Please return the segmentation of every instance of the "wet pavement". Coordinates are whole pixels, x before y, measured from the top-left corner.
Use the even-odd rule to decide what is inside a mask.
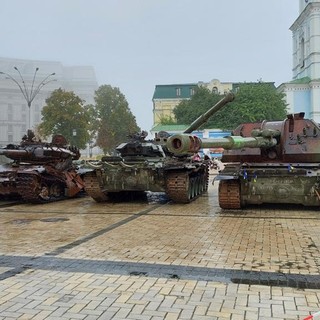
[[[218,207],[217,186],[210,185],[209,192],[190,204],[182,205],[170,203],[163,194],[148,194],[147,199],[112,203],[97,203],[86,197],[42,205],[0,203],[0,319],[206,319],[302,319],[312,313],[320,311],[320,211],[316,208],[307,208],[295,206],[252,206],[244,210],[223,210]]]

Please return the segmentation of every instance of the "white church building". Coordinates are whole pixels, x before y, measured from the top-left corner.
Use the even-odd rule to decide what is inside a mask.
[[[293,76],[292,81],[281,84],[278,89],[286,95],[288,113],[292,113],[305,112],[305,117],[312,119],[320,123],[320,0],[299,0],[299,15],[290,28],[292,32],[293,48]]]

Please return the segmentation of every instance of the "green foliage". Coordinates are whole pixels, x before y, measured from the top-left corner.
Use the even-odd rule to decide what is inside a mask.
[[[39,133],[44,137],[48,137],[49,135],[62,134],[68,141],[72,145],[74,145],[83,150],[90,138],[88,133],[90,121],[90,107],[86,107],[82,104],[85,102],[72,92],[66,91],[60,88],[52,92],[51,96],[46,99],[46,106],[43,107],[42,112],[42,121],[38,127]]]
[[[195,120],[202,114],[206,112],[209,108],[217,103],[222,97],[218,94],[212,93],[205,87],[199,87],[195,89],[195,92],[191,99],[182,101],[173,111],[177,122],[177,124],[185,124],[189,125]],[[207,123],[201,126],[200,128],[219,128],[215,125],[212,126],[212,119],[209,119]]]
[[[239,124],[249,122],[257,122],[265,120],[283,120],[286,115],[286,105],[283,94],[277,92],[276,88],[269,83],[258,82],[260,83],[244,83],[240,85],[237,91],[235,100],[227,105],[210,118],[206,124],[201,127],[211,128],[232,129],[236,128]],[[223,97],[213,93],[201,86],[190,100],[182,102],[173,110],[178,124],[190,124],[198,117]]]
[[[89,143],[93,143],[95,139],[97,133],[97,129],[99,125],[98,113],[94,105],[90,104],[91,105],[86,105],[85,108],[86,111],[89,119],[88,126],[88,131],[90,140]]]
[[[173,117],[169,116],[161,116],[159,120],[161,120],[158,122],[162,125],[174,125],[176,124],[176,120]]]
[[[96,101],[95,109],[97,120],[96,124],[97,126],[97,145],[102,148],[105,153],[112,152],[117,145],[128,140],[128,135],[139,132],[141,130],[137,125],[135,117],[131,112],[125,97],[118,88],[113,87],[109,85],[101,85],[95,93],[95,103]]]

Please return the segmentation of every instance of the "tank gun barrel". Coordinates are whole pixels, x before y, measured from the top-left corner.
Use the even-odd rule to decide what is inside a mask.
[[[261,137],[263,136],[252,137],[230,136],[222,138],[212,139],[204,139],[202,140],[198,137],[193,135],[183,134],[177,134],[168,138],[167,147],[169,151],[178,156],[187,155],[191,155],[198,152],[202,148],[217,148],[230,149],[253,148],[271,148],[277,144],[277,140],[271,136],[269,137]]]
[[[229,92],[226,96],[216,103],[216,104],[203,114],[198,117],[183,133],[184,133],[188,134],[197,129],[203,124],[214,114],[218,111],[224,106],[228,103],[234,100],[235,96],[233,93]]]
[[[60,159],[64,159],[72,157],[75,160],[79,158],[78,154],[68,149],[57,147],[33,147],[35,148],[16,149],[0,148],[0,155],[3,155],[10,159],[19,161],[34,162],[45,162],[56,161]]]

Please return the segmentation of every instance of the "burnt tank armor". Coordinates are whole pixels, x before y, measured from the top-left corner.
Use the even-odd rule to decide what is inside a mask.
[[[243,123],[233,131],[231,136],[219,139],[205,139],[201,140],[195,137],[177,136],[170,137],[171,141],[169,150],[182,153],[186,150],[195,150],[193,146],[198,145],[203,148],[223,147],[224,151],[221,159],[226,167],[216,176],[215,181],[219,181],[219,204],[222,209],[239,209],[251,204],[271,203],[276,204],[280,203],[297,204],[308,206],[320,206],[320,200],[320,129],[319,124],[309,119],[304,119],[304,113],[290,114],[284,121],[265,121],[257,123]]]
[[[88,164],[93,170],[85,174],[84,178],[86,191],[92,198],[99,202],[107,200],[115,194],[126,192],[142,192],[146,191],[166,193],[170,199],[178,203],[187,203],[195,199],[207,190],[208,186],[209,173],[207,160],[197,160],[193,159],[194,152],[185,152],[181,154],[173,152],[168,147],[168,142],[170,138],[168,132],[159,132],[154,140],[146,140],[147,133],[143,131],[142,133],[130,136],[128,141],[120,144],[116,149],[118,156],[105,156],[97,163],[88,162]],[[204,114],[194,121],[184,132],[186,134],[190,133],[201,126],[213,114],[226,104],[234,99],[234,95],[230,93]]]
[[[6,147],[0,148],[0,154],[13,161],[0,166],[0,198],[20,197],[27,202],[36,203],[41,203],[59,200],[68,197],[72,197],[78,194],[82,190],[84,190],[84,183],[77,171],[73,161],[79,159],[80,155],[79,149],[73,146],[69,146],[65,138],[61,135],[55,135],[50,143],[37,141],[32,131],[28,129],[28,134],[24,136],[20,144],[8,144]]]

